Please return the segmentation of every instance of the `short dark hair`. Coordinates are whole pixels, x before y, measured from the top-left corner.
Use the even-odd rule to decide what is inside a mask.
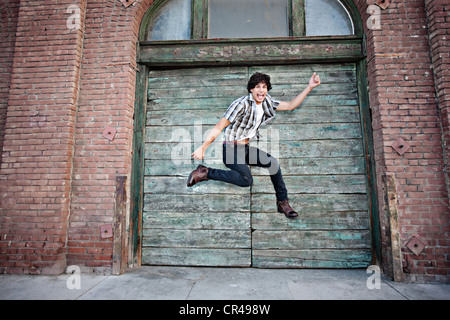
[[[269,92],[272,88],[269,75],[258,72],[254,74],[253,74],[250,79],[247,86],[247,89],[249,93],[251,92],[250,90],[254,88],[260,83],[265,83],[267,87],[267,88]]]

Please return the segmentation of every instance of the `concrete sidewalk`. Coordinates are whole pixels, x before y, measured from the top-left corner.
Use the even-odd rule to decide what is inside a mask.
[[[0,275],[0,300],[106,300],[138,300],[142,299],[155,300],[325,300],[445,300],[450,300],[450,285],[442,284],[426,284],[396,283],[381,277],[379,289],[369,289],[367,283],[375,284],[371,274],[362,269],[348,270],[270,269],[164,267],[152,267],[146,266],[119,276],[109,276],[81,274],[78,278],[68,274],[57,276]]]

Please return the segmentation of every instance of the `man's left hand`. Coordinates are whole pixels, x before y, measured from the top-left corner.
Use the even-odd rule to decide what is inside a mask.
[[[319,75],[316,75],[316,72],[314,72],[309,82],[309,87],[312,89],[320,85],[320,79]]]

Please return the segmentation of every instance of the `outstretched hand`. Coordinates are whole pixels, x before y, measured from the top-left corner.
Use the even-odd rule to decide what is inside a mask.
[[[309,86],[311,89],[316,87],[320,85],[320,78],[318,74],[317,76],[315,71],[309,81]]]
[[[205,155],[205,151],[203,149],[201,145],[200,147],[195,150],[191,155],[193,159],[198,160],[200,160],[204,159]]]

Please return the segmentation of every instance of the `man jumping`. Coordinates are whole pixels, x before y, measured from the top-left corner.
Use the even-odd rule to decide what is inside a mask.
[[[262,73],[255,73],[250,79],[247,86],[249,94],[236,100],[229,106],[222,119],[218,122],[200,147],[193,152],[191,156],[196,160],[204,159],[206,150],[210,145],[221,133],[225,129],[225,140],[223,146],[223,161],[228,170],[214,169],[200,165],[190,174],[186,186],[191,187],[200,182],[210,180],[222,181],[243,187],[252,186],[253,180],[249,165],[264,167],[268,169],[276,194],[278,212],[283,213],[289,218],[295,218],[299,216],[289,204],[288,195],[278,161],[271,155],[255,147],[250,146],[249,142],[251,138],[259,137],[259,128],[272,120],[275,115],[275,111],[291,111],[297,108],[311,91],[320,84],[319,75],[313,74],[306,89],[292,100],[288,102],[279,101],[272,98],[268,93],[271,89],[270,76]]]

